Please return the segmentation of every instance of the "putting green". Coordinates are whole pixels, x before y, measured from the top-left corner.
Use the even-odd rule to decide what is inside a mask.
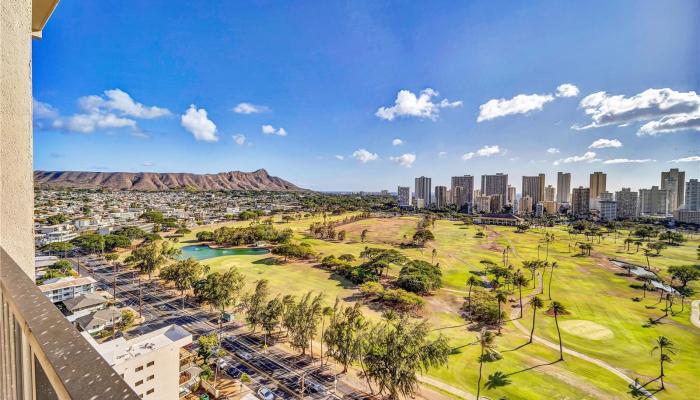
[[[591,321],[585,320],[569,320],[560,322],[561,329],[570,334],[580,337],[592,340],[606,340],[614,337],[614,333],[606,327]]]

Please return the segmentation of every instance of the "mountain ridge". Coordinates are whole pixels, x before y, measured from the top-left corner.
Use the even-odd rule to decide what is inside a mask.
[[[115,190],[160,191],[190,188],[203,191],[228,190],[294,191],[308,191],[281,178],[271,175],[264,169],[259,169],[251,172],[232,171],[209,174],[141,172],[106,172],[84,171],[34,171],[34,182],[36,187],[49,188],[61,188],[94,189],[107,188]]]

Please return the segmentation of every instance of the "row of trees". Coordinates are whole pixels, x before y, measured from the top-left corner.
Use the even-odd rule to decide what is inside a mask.
[[[266,224],[257,224],[247,227],[220,227],[213,231],[199,231],[196,236],[199,241],[212,241],[220,245],[235,246],[255,244],[257,242],[262,241],[278,243],[288,243],[291,239],[293,235],[292,229],[277,230],[272,225]]]

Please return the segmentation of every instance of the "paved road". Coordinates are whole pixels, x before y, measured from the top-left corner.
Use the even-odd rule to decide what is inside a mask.
[[[692,309],[690,318],[693,325],[699,328],[700,328],[700,300],[694,300],[691,304]]]
[[[226,324],[219,330],[218,316],[190,301],[185,301],[183,308],[182,296],[165,289],[156,282],[139,282],[132,271],[124,269],[117,272],[109,264],[94,263],[92,267],[81,267],[81,271],[84,275],[93,277],[98,283],[99,288],[113,294],[116,279],[116,301],[119,306],[128,306],[138,311],[140,303],[145,321],[129,333],[133,335],[139,335],[172,324],[178,324],[192,333],[195,339],[201,335],[219,331],[222,339],[222,346],[227,354],[224,358],[228,362],[221,374],[232,367],[239,371],[229,370],[235,375],[240,371],[252,377],[251,389],[255,391],[262,386],[269,387],[279,399],[295,398],[314,399],[360,399],[367,398],[366,394],[338,379],[327,366],[321,366],[317,360],[312,363],[309,358],[291,354],[274,347],[263,348],[262,340],[259,336],[244,332],[232,324]],[[301,395],[303,380],[304,396]],[[139,302],[139,290],[141,294],[141,302]]]

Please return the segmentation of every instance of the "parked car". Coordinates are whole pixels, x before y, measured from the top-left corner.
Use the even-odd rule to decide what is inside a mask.
[[[259,389],[257,393],[258,397],[264,400],[274,400],[274,393],[268,388],[264,386]]]
[[[236,379],[240,378],[242,374],[242,371],[234,367],[231,367],[226,370],[226,373],[233,378]]]
[[[237,356],[244,360],[250,360],[252,359],[252,355],[249,353],[245,351],[240,350],[236,352],[236,354]]]

